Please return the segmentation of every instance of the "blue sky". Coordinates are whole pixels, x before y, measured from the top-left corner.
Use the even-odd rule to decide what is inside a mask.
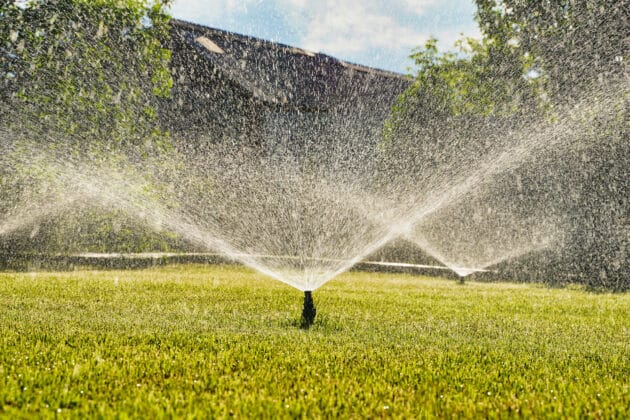
[[[479,31],[474,20],[474,0],[175,0],[172,9],[173,17],[213,27],[272,40],[313,51],[326,53],[351,62],[405,73],[411,63],[408,57],[413,47],[422,44],[430,35],[438,38],[441,49],[448,49],[460,35],[479,37]]]

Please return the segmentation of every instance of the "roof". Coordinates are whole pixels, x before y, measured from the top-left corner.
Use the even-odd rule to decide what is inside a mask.
[[[324,54],[307,51],[299,48],[177,20],[172,20],[172,36],[194,50],[212,66],[230,80],[258,99],[269,104],[284,106],[300,109],[327,109],[368,96],[390,103],[410,85],[409,78],[400,74],[349,63]]]

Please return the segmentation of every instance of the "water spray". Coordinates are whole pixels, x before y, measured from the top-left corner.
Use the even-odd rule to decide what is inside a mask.
[[[302,328],[307,329],[313,324],[316,314],[316,309],[312,297],[312,291],[304,291],[304,301],[302,314],[301,325]]]

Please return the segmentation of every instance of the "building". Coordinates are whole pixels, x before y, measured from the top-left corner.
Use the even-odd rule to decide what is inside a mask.
[[[264,147],[273,138],[283,138],[297,144],[328,137],[325,132],[342,128],[347,142],[376,140],[396,98],[409,86],[410,80],[402,75],[348,63],[326,55],[268,41],[176,20],[172,24],[171,50],[174,85],[171,102],[166,106],[172,131],[178,137],[193,140],[240,142]]]

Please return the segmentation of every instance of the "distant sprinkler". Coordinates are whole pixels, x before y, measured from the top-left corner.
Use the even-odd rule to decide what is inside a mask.
[[[313,324],[316,314],[316,309],[313,300],[311,291],[304,291],[304,301],[302,314],[301,327],[307,329]]]

